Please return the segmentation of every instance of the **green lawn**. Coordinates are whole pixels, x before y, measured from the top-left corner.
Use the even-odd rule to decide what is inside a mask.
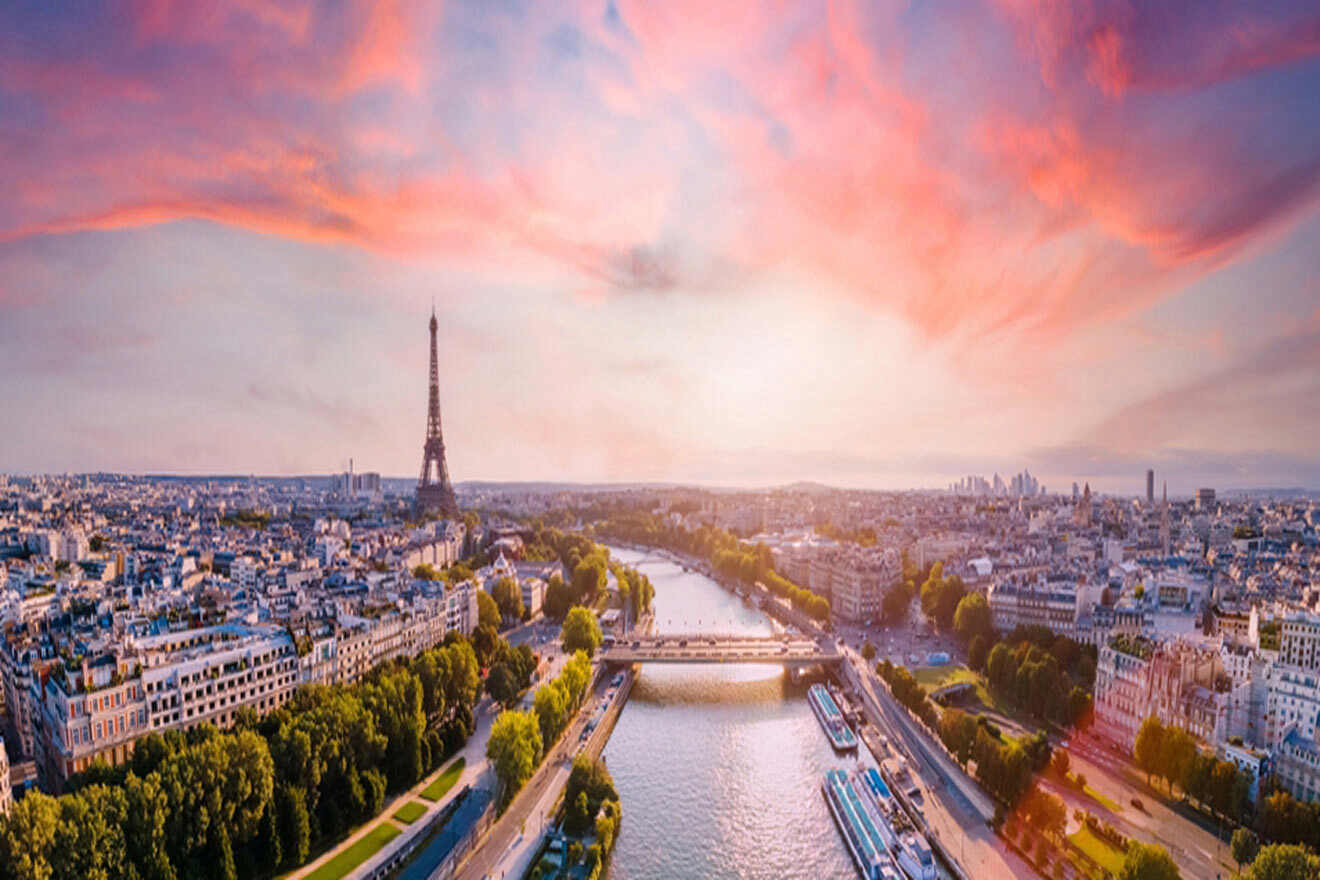
[[[979,679],[977,675],[965,666],[951,664],[940,666],[913,668],[912,673],[918,683],[932,690],[951,684],[966,682],[978,683]]]
[[[1088,784],[1084,789],[1084,793],[1092,798],[1109,810],[1116,813],[1121,812],[1122,806],[1101,793]]]
[[[1075,845],[1098,863],[1107,871],[1115,875],[1121,872],[1124,860],[1124,854],[1098,837],[1088,828],[1084,826],[1068,837]]]
[[[446,768],[441,775],[418,794],[422,798],[434,802],[443,797],[453,786],[460,776],[465,766],[465,758],[460,757]]]
[[[344,850],[307,876],[308,880],[338,880],[346,875],[379,850],[386,844],[401,833],[397,827],[385,822],[381,822],[348,848]]]
[[[393,815],[394,818],[406,824],[411,824],[424,815],[427,809],[425,805],[416,801],[410,801],[398,809]]]
[[[953,684],[968,682],[976,685],[976,698],[985,707],[1001,711],[990,694],[982,678],[966,666],[950,664],[949,665],[917,668],[911,671],[916,681],[930,691]]]

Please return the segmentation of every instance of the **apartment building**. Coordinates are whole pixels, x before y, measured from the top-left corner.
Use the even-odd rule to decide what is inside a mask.
[[[1298,610],[1290,612],[1282,618],[1280,629],[1279,661],[1284,664],[1315,672],[1320,672],[1320,615]]]
[[[992,584],[986,594],[994,626],[1001,632],[1009,632],[1019,626],[1043,626],[1058,634],[1084,641],[1090,632],[1083,633],[1083,621],[1097,601],[1101,590],[1084,575],[1035,573],[1026,576],[1011,574]]]
[[[1140,725],[1148,715],[1146,697],[1149,661],[1155,646],[1148,640],[1140,637],[1116,638],[1099,649],[1093,703],[1096,726],[1113,741],[1129,750],[1133,748]]]
[[[878,617],[885,591],[901,573],[901,560],[893,548],[886,551],[841,546],[832,550],[821,552],[812,559],[810,584],[813,591],[829,597],[832,613],[836,618],[851,623],[859,623]]]
[[[127,640],[121,647],[84,660],[76,670],[59,663],[45,681],[33,726],[36,763],[48,789],[59,791],[69,776],[82,771],[99,759],[115,766],[130,758],[134,740],[147,733],[172,728],[190,728],[205,722],[228,727],[240,706],[248,706],[260,713],[271,711],[286,701],[298,682],[296,651],[288,633],[279,627],[249,627],[228,624]]]
[[[3,688],[4,700],[11,738],[18,746],[16,760],[32,756],[36,750],[32,730],[35,704],[33,683],[43,668],[51,662],[49,658],[42,659],[42,648],[36,641],[25,636],[17,636],[0,641],[0,684]]]
[[[1284,788],[1301,800],[1320,800],[1320,745],[1305,736],[1297,728],[1290,728],[1273,751],[1275,780]]]
[[[1134,746],[1137,734],[1146,717],[1158,717],[1164,724],[1182,727],[1205,743],[1218,744],[1247,730],[1252,708],[1250,680],[1235,685],[1217,649],[1180,640],[1160,644],[1139,636],[1116,636],[1099,651],[1094,697],[1095,714],[1099,731],[1130,751]]]
[[[10,775],[10,767],[4,742],[0,738],[0,816],[8,815],[13,803]]]

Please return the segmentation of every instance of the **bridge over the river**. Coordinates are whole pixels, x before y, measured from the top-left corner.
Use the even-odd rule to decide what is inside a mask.
[[[839,663],[844,657],[832,641],[820,643],[799,637],[772,636],[744,636],[705,634],[667,634],[656,636],[625,636],[601,650],[600,656],[605,662],[620,665],[635,663],[684,663],[691,664],[768,663],[791,667]]]

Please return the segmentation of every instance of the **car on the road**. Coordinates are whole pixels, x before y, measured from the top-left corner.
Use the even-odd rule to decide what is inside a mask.
[[[1143,802],[1138,798],[1134,797],[1130,799],[1130,804],[1135,808],[1145,813],[1145,808]]]
[[[688,640],[684,639],[679,641],[678,646],[681,648],[686,648],[688,644]]]

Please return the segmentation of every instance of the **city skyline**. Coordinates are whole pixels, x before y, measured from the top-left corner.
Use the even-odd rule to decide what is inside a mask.
[[[333,473],[351,456],[365,469],[404,476],[415,471],[425,398],[424,318],[435,298],[450,467],[457,483],[484,480],[782,485],[802,480],[868,488],[940,487],[963,475],[1030,470],[1054,491],[1088,480],[1095,491],[1140,495],[1147,467],[1185,496],[1199,487],[1320,487],[1320,305],[1315,291],[1320,130],[1315,12],[1303,3],[1181,5],[1163,12],[1001,2],[942,12],[819,4],[721,9],[594,4],[555,10],[397,4],[246,4],[208,12],[165,3],[108,4],[76,17],[21,3],[3,9],[0,150],[13,187],[0,214],[0,389],[12,429],[0,435],[0,468],[13,472]]]

